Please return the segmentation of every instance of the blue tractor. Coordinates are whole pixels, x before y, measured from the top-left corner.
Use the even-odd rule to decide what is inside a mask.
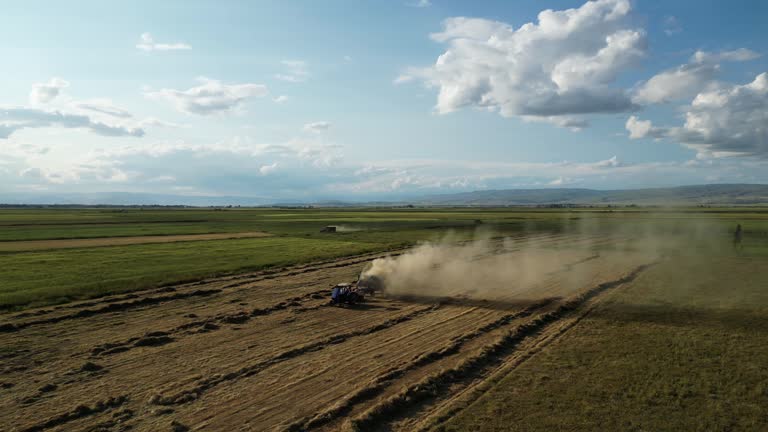
[[[364,297],[363,293],[359,292],[355,284],[351,283],[341,283],[334,286],[331,292],[331,296],[330,305],[352,305],[364,301]]]

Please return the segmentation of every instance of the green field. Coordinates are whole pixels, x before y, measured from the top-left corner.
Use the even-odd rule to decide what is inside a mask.
[[[213,276],[400,247],[424,240],[437,240],[450,231],[470,238],[477,228],[499,235],[514,233],[576,230],[586,232],[606,230],[642,236],[649,228],[655,232],[688,233],[727,242],[728,232],[737,222],[743,225],[748,237],[745,253],[763,253],[750,244],[759,245],[768,230],[768,211],[760,209],[705,209],[647,210],[634,208],[622,209],[541,209],[509,208],[487,209],[270,209],[67,208],[0,209],[0,242],[38,240],[101,238],[128,236],[227,233],[262,231],[273,235],[267,238],[219,240],[29,251],[25,252],[9,250],[0,254],[0,309],[13,309],[57,303]],[[325,225],[342,225],[342,233],[320,233]]]

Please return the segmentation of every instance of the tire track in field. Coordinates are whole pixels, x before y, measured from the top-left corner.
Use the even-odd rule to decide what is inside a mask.
[[[430,375],[406,388],[394,396],[375,405],[359,416],[351,420],[350,426],[353,431],[368,431],[382,429],[447,392],[458,383],[465,383],[486,373],[514,352],[520,343],[541,333],[603,292],[634,280],[638,275],[652,264],[646,264],[638,267],[624,277],[598,285],[562,304],[554,310],[543,314],[505,334],[493,343],[484,347],[471,357],[466,359],[456,366]]]

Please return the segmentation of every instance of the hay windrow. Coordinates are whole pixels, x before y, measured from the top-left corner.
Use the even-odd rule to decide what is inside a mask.
[[[396,379],[410,371],[457,353],[466,343],[495,329],[502,327],[518,319],[528,316],[552,303],[555,299],[545,299],[515,313],[506,314],[499,318],[475,330],[460,336],[447,345],[440,348],[423,354],[412,361],[399,367],[393,368],[373,380],[343,400],[338,402],[330,409],[306,419],[299,420],[286,427],[287,431],[300,431],[309,430],[323,426],[344,416],[357,404],[375,397]]]
[[[104,401],[100,401],[91,406],[83,405],[78,406],[70,411],[58,415],[50,418],[42,422],[21,430],[21,432],[38,432],[47,429],[63,425],[69,422],[106,411],[120,406],[128,400],[128,396],[119,396],[117,397],[112,397]]]
[[[164,405],[173,405],[186,403],[195,400],[204,392],[223,383],[234,381],[254,375],[268,367],[299,356],[306,353],[321,350],[329,346],[344,342],[351,338],[375,333],[391,327],[437,309],[440,305],[433,305],[428,307],[421,308],[401,316],[370,327],[331,336],[319,341],[301,346],[281,353],[269,359],[257,362],[234,371],[214,375],[201,381],[195,386],[170,396],[157,395],[153,400],[153,404]]]

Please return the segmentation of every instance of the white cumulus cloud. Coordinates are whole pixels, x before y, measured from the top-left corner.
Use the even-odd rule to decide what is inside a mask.
[[[468,107],[496,110],[503,116],[542,117],[555,124],[557,116],[571,116],[564,124],[585,123],[572,117],[585,114],[623,112],[637,108],[626,91],[613,85],[620,74],[646,56],[645,32],[633,27],[628,18],[631,7],[629,0],[597,0],[588,2],[578,8],[559,11],[545,10],[539,13],[537,23],[528,23],[516,29],[507,23],[477,18],[458,17],[446,19],[443,32],[431,34],[431,39],[448,45],[446,51],[438,57],[434,65],[426,68],[411,68],[395,81],[402,82],[419,79],[438,90],[436,109],[441,114]]]
[[[719,65],[707,63],[698,63],[696,64],[686,64],[670,70],[664,71],[654,76],[641,85],[637,90],[633,99],[636,103],[645,104],[664,103],[693,96],[714,79]]]
[[[666,129],[654,127],[650,120],[641,120],[635,116],[630,116],[626,122],[625,127],[629,132],[629,139],[639,139],[648,137],[655,138],[661,138],[665,136],[667,132]]]
[[[693,55],[688,63],[669,70],[662,71],[649,79],[638,87],[633,97],[633,101],[639,104],[665,103],[692,97],[713,83],[720,69],[719,63],[725,61],[747,61],[759,57],[759,54],[744,48],[731,51],[712,52],[698,51]]]
[[[768,71],[757,76],[752,82],[742,85],[724,85],[698,94],[686,109],[684,126],[670,129],[669,135],[676,140],[703,153],[717,156],[744,155],[768,158]]]
[[[265,85],[249,83],[243,84],[225,84],[220,81],[203,77],[199,79],[200,85],[186,90],[164,89],[144,92],[146,97],[171,102],[179,111],[190,114],[205,115],[227,112],[239,107],[247,100],[266,96],[269,92]]]
[[[630,134],[630,138],[652,137],[657,138],[666,137],[698,151],[700,157],[751,156],[761,158],[768,158],[768,71],[757,76],[752,82],[743,85],[721,84],[698,93],[690,104],[682,108],[685,113],[685,123],[680,127],[654,127],[650,121],[642,121],[633,116],[627,120],[626,127]]]

